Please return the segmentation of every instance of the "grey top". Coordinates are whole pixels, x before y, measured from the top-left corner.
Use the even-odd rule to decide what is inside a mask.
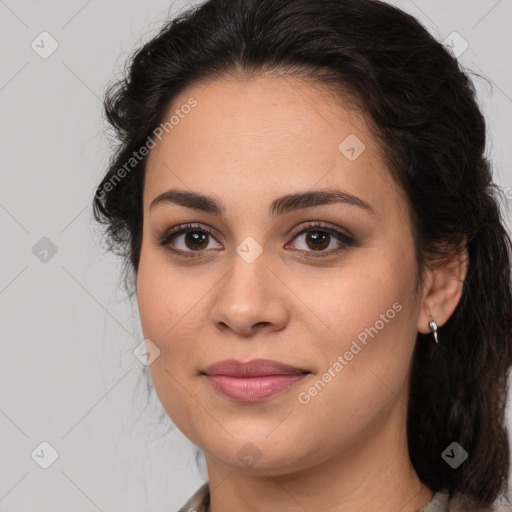
[[[448,490],[442,490],[435,493],[429,502],[416,512],[512,512],[512,505],[499,504],[497,503],[493,506],[485,508],[478,508],[471,504],[468,498],[460,494],[456,494],[450,499]],[[205,482],[177,512],[207,512],[210,501],[209,483]]]

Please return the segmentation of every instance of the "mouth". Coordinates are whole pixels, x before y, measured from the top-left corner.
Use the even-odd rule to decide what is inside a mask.
[[[226,397],[237,401],[252,402],[264,400],[293,386],[311,373],[310,371],[275,361],[264,359],[253,360],[244,363],[233,359],[229,359],[212,364],[200,373],[205,376],[215,391]]]
[[[309,371],[273,360],[263,359],[257,359],[246,362],[242,362],[234,359],[219,361],[205,368],[201,373],[212,376],[218,375],[243,378],[246,377],[258,377],[282,375],[299,375],[305,373],[310,373]]]

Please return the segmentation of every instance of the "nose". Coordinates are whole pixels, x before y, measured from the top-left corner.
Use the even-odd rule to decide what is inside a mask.
[[[278,331],[284,328],[289,318],[289,307],[287,300],[286,288],[275,276],[274,272],[269,268],[267,255],[265,251],[253,262],[249,263],[237,254],[233,256],[232,266],[216,288],[217,294],[215,302],[211,312],[211,320],[218,329],[226,332],[230,330],[240,335],[249,336],[263,332],[271,332]]]

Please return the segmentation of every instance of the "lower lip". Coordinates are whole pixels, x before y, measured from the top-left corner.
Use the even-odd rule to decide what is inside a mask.
[[[226,396],[235,400],[247,402],[255,402],[263,400],[289,388],[307,376],[307,374],[299,374],[297,375],[275,375],[243,378],[219,375],[206,375],[207,379],[216,391]]]

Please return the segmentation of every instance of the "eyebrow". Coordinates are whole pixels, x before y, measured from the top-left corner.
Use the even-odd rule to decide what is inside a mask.
[[[324,190],[311,191],[289,194],[278,198],[272,201],[269,212],[273,216],[281,215],[296,210],[322,205],[337,203],[342,203],[358,207],[370,213],[374,214],[375,212],[371,205],[358,197],[343,191],[335,189],[328,189]],[[193,209],[215,214],[219,216],[225,216],[225,209],[219,199],[213,196],[208,196],[200,193],[183,190],[171,189],[154,198],[149,206],[150,210],[160,204],[171,203]]]

